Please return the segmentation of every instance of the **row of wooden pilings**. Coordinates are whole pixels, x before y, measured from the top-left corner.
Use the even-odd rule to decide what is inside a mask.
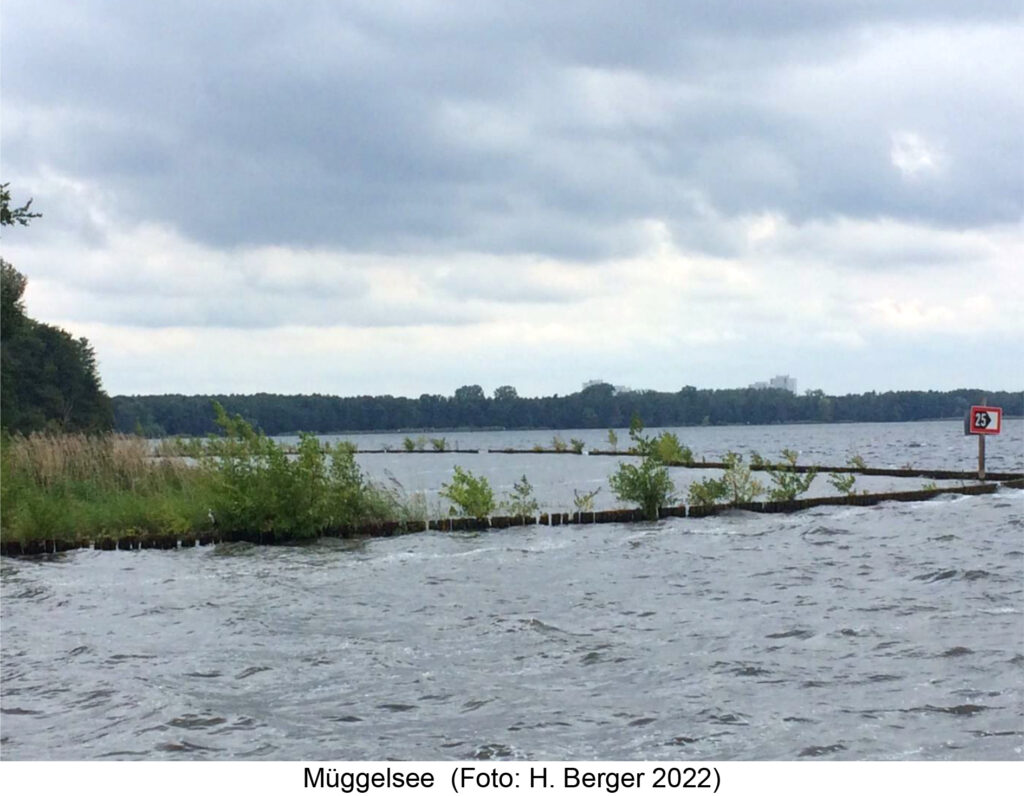
[[[454,517],[425,521],[390,521],[327,529],[319,535],[323,538],[363,538],[386,537],[426,531],[461,532],[484,531],[536,525],[553,526],[644,522],[645,518],[641,509],[613,509],[587,512],[541,513],[539,517],[499,516],[484,518]],[[57,554],[76,549],[117,550],[157,549],[164,550],[240,542],[265,545],[301,543],[308,540],[279,537],[272,532],[238,530],[232,531],[210,531],[197,534],[170,535],[164,534],[130,534],[75,541],[52,539],[23,541],[7,540],[0,541],[0,554],[14,556]],[[944,494],[975,495],[995,492],[1000,487],[995,483],[900,492],[846,495],[792,500],[708,505],[682,505],[661,507],[658,518],[701,518],[732,511],[747,511],[761,513],[790,513],[822,506],[871,506],[888,501],[917,501],[928,500]],[[1001,485],[1024,490],[1024,480],[1013,480]]]

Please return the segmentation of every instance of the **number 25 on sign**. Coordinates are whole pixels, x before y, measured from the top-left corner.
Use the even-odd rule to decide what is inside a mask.
[[[999,434],[1001,430],[1002,409],[998,407],[982,406],[974,406],[970,407],[968,434]]]

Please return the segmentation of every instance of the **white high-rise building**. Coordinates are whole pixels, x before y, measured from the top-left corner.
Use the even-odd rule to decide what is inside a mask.
[[[750,389],[783,389],[791,392],[797,394],[797,380],[787,375],[778,375],[767,381],[760,381],[750,384]]]
[[[609,386],[613,386],[613,394],[619,394],[632,392],[632,388],[625,385],[611,385],[606,381],[602,379],[596,379],[584,382],[582,386],[582,390],[585,390],[591,387],[595,386],[608,384]]]
[[[796,379],[786,375],[778,375],[770,380],[769,385],[773,388],[787,390],[795,394],[797,391],[797,384]]]

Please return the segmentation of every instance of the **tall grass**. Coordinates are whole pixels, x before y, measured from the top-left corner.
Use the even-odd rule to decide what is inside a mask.
[[[401,493],[369,483],[355,461],[353,447],[344,444],[331,448],[310,435],[303,435],[293,455],[237,417],[231,419],[217,406],[222,435],[206,439],[201,460],[191,463],[179,458],[153,457],[145,439],[117,434],[87,436],[34,434],[3,439],[0,481],[0,529],[5,540],[58,539],[79,542],[107,537],[196,534],[216,529],[219,533],[273,534],[276,540],[311,538],[327,530],[377,521],[409,519],[419,511],[403,504]]]
[[[59,435],[37,433],[27,436],[16,436],[2,440],[2,478],[0,482],[0,525],[5,539],[29,540],[42,539],[86,540],[124,534],[179,533],[200,525],[209,492],[199,473],[182,462],[173,460],[152,461],[146,440],[120,434],[92,435],[77,434]]]
[[[152,475],[148,460],[148,448],[145,440],[137,437],[119,434],[89,436],[84,434],[56,435],[36,433],[27,436],[14,436],[5,448],[9,453],[12,472],[43,488],[49,488],[67,481],[89,482],[100,485],[132,489],[141,482],[150,480]]]

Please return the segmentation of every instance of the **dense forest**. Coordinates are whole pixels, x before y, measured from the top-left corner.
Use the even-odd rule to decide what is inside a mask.
[[[85,338],[75,338],[60,328],[39,322],[27,316],[22,298],[28,280],[11,264],[0,258],[0,425],[4,431],[25,433],[42,430],[53,431],[103,431],[112,428],[113,413],[110,399],[102,390],[93,349]],[[3,183],[0,187],[0,227],[24,225],[41,214],[31,212],[31,200],[21,207],[11,206],[8,185]]]
[[[270,435],[294,432],[393,431],[470,428],[620,428],[628,426],[634,413],[649,427],[736,424],[767,424],[805,422],[880,422],[962,417],[970,406],[984,400],[1004,408],[1006,415],[1024,415],[1024,392],[1001,392],[966,389],[946,392],[912,391],[830,396],[815,390],[800,396],[781,389],[698,389],[689,385],[676,392],[637,391],[618,392],[609,384],[598,384],[571,395],[528,398],[519,396],[512,386],[499,387],[489,398],[477,384],[460,387],[452,397],[422,394],[418,399],[388,396],[341,397],[314,395],[115,396],[113,400],[116,429],[153,436],[176,435],[203,435],[215,431],[213,401]]]

